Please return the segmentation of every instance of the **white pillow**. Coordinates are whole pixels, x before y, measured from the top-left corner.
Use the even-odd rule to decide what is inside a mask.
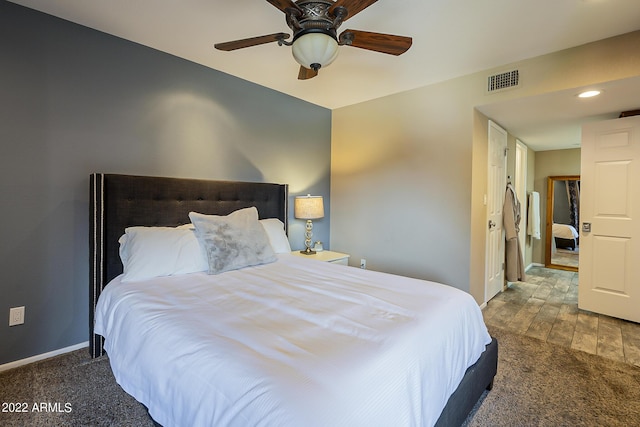
[[[208,274],[216,274],[251,266],[273,262],[277,259],[266,232],[258,220],[257,208],[253,207],[239,210],[226,216],[206,215],[192,212],[188,215],[196,229],[196,233],[206,253],[209,267]]]
[[[208,267],[207,260],[195,235],[195,231],[190,223],[179,227],[129,227],[125,230],[125,234],[119,239],[120,245],[120,256],[124,267],[121,282],[127,282],[147,279],[156,277],[190,273],[200,271],[206,271]]]
[[[290,243],[285,232],[283,222],[276,218],[262,219],[260,221],[268,236],[271,245],[275,253],[287,253],[291,252]]]

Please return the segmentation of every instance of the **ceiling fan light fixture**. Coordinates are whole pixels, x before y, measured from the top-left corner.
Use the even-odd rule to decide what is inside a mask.
[[[309,32],[296,38],[293,43],[292,48],[292,53],[296,61],[305,68],[312,69],[316,71],[320,68],[328,66],[337,58],[339,45],[336,39],[330,35],[324,32]]]
[[[337,30],[344,22],[376,2],[378,0],[266,0],[284,13],[286,22],[293,34],[293,42],[286,41],[290,34],[284,33],[277,33],[220,43],[213,45],[217,50],[230,51],[275,42],[280,46],[290,46],[295,60],[301,65],[298,72],[298,80],[307,80],[317,76],[320,68],[328,66],[337,58],[339,46],[348,46],[398,56],[407,51],[412,46],[412,38],[403,36],[351,29],[343,31],[338,37]]]

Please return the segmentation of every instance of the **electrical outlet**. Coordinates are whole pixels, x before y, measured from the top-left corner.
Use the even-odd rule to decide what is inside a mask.
[[[362,258],[360,261],[360,268],[362,269],[366,269],[366,259]]]
[[[22,307],[18,307],[10,308],[9,319],[9,326],[14,326],[24,324],[25,314],[25,308],[23,305]]]

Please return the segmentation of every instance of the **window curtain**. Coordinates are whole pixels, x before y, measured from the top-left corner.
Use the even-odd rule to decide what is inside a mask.
[[[577,230],[579,230],[579,217],[580,195],[580,180],[566,180],[566,187],[569,205],[570,217],[570,224]]]

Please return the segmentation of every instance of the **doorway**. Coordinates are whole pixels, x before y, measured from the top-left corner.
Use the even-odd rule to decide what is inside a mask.
[[[548,176],[547,181],[546,223],[545,242],[545,267],[578,272],[580,243],[579,233],[580,185],[580,175],[565,175],[563,176]]]
[[[527,211],[527,147],[523,142],[516,138],[516,149],[514,186],[518,200],[520,201],[520,225],[519,234],[520,246],[523,252],[523,257],[526,246],[526,237]]]

